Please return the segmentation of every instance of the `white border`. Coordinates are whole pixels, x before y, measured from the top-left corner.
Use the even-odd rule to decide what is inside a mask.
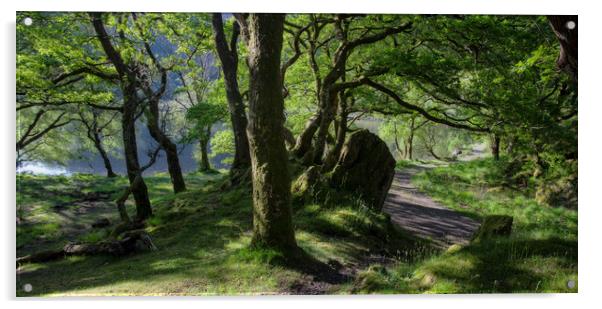
[[[596,10],[595,1],[569,0],[368,0],[359,1],[305,0],[300,1],[240,0],[148,0],[144,1],[108,0],[93,1],[79,0],[18,0],[14,3],[1,2],[2,28],[0,90],[3,99],[0,103],[3,118],[0,122],[3,147],[0,153],[2,160],[2,188],[3,234],[4,254],[0,254],[2,262],[2,292],[4,305],[22,308],[37,306],[65,308],[105,308],[109,306],[143,306],[150,308],[165,308],[175,301],[174,305],[198,308],[208,306],[213,307],[302,308],[306,309],[321,305],[345,308],[364,308],[377,306],[383,308],[446,308],[450,306],[468,308],[496,308],[523,307],[570,308],[593,307],[599,300],[601,249],[599,221],[602,217],[602,204],[599,196],[602,171],[600,165],[602,101],[599,96],[601,67],[600,62],[600,10]],[[157,298],[111,298],[111,303],[84,301],[79,298],[39,303],[35,300],[14,300],[15,289],[14,256],[15,251],[14,204],[15,200],[14,165],[15,122],[14,95],[15,57],[14,52],[15,14],[16,10],[61,11],[168,11],[219,12],[338,12],[361,13],[428,13],[433,14],[454,13],[477,14],[579,14],[579,27],[581,68],[579,74],[580,85],[579,138],[580,142],[579,247],[579,294],[525,295],[412,295],[390,296],[249,297]]]

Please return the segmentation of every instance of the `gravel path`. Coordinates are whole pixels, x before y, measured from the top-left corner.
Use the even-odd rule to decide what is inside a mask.
[[[471,237],[478,227],[479,223],[452,210],[448,209],[436,202],[426,195],[418,191],[416,187],[411,184],[410,180],[413,175],[428,168],[427,166],[412,166],[401,171],[397,171],[384,205],[383,211],[389,214],[393,222],[410,233],[421,238],[429,239],[435,243],[438,247],[446,248],[453,244],[464,244],[468,243]]]

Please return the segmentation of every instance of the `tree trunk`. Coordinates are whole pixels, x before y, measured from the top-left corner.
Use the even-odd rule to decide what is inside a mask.
[[[347,125],[348,110],[347,109],[347,98],[345,93],[341,92],[340,94],[338,112],[338,124],[336,132],[336,136],[335,145],[326,157],[322,171],[327,172],[331,170],[335,165],[341,153],[341,151],[345,142],[346,135],[348,130]]]
[[[404,150],[401,149],[398,138],[398,134],[396,122],[393,123],[394,127],[394,141],[396,149],[397,153],[398,152],[400,159],[405,159],[406,154],[405,148],[406,148],[404,144]]]
[[[98,126],[98,122],[97,115],[93,112],[93,118],[92,123],[88,122],[83,114],[80,114],[80,119],[87,129],[87,135],[90,140],[94,143],[94,145],[101,157],[107,173],[107,177],[112,178],[117,176],[112,169],[112,165],[108,156],[102,144],[102,138],[100,135],[100,130]]]
[[[406,159],[411,160],[413,160],[413,143],[415,132],[415,119],[416,118],[412,117],[410,123],[410,131],[408,136],[406,140]]]
[[[205,136],[200,139],[201,160],[200,169],[198,170],[205,172],[211,170],[211,168],[208,156],[208,145],[210,133],[210,126],[208,126],[208,129]]]
[[[506,148],[506,153],[509,155],[515,154],[514,153],[515,146],[517,142],[517,137],[515,136],[511,137],[513,138],[506,139],[508,140]]]
[[[301,158],[309,151],[311,150],[313,137],[318,128],[321,121],[321,113],[318,112],[317,114],[310,118],[307,122],[303,131],[299,136],[296,141],[295,147],[293,149],[293,153],[296,157]]]
[[[136,112],[138,105],[137,90],[135,86],[138,82],[136,75],[125,63],[119,52],[115,49],[106,30],[102,21],[102,13],[98,12],[89,13],[94,28],[98,38],[107,57],[111,62],[119,74],[124,103],[122,109],[122,134],[127,172],[131,188],[135,201],[138,220],[144,220],[152,215],[152,210],[146,185],[140,173],[140,167],[138,159],[135,122],[136,118]],[[136,182],[137,176],[141,178]]]
[[[284,129],[284,133],[285,145],[287,148],[288,149],[292,149],[295,145],[296,141],[293,132],[285,126],[282,128]]]
[[[337,103],[336,94],[330,90],[330,84],[325,82],[320,94],[321,108],[321,120],[318,127],[314,149],[314,158],[313,162],[316,164],[322,164],[322,163],[330,126],[334,119]]]
[[[498,161],[500,157],[500,138],[497,134],[493,134],[491,138],[491,150],[494,160]]]
[[[285,148],[283,131],[284,115],[284,105],[282,93],[282,80],[280,76],[280,63],[283,38],[284,14],[249,14],[249,69],[250,73],[249,90],[249,124],[247,130],[249,141],[252,166],[253,196],[253,236],[252,243],[257,246],[263,246],[280,250],[287,251],[297,248],[292,224],[291,203],[291,182],[288,167],[287,153]]]
[[[440,156],[439,158],[439,156],[435,154],[434,149],[434,147],[428,147],[428,150],[431,155],[432,156],[437,160],[442,160]]]
[[[112,165],[108,156],[102,145],[102,142],[100,137],[98,133],[94,132],[93,134],[95,147],[99,153],[102,159],[107,173],[107,177],[112,178],[117,176],[114,172],[112,166]]]
[[[124,90],[124,101],[122,119],[122,131],[126,164],[127,172],[131,188],[131,192],[134,198],[136,206],[137,220],[144,220],[152,216],[152,210],[148,194],[148,189],[141,175],[137,181],[136,178],[140,171],[140,166],[138,157],[136,135],[135,120],[137,103],[136,94],[136,88],[128,82]]]
[[[166,154],[168,169],[174,192],[177,193],[185,191],[186,187],[183,176],[178,156],[177,147],[161,129],[159,126],[159,116],[158,101],[152,100],[149,104],[149,111],[147,127],[154,140],[159,144]]]
[[[224,33],[221,13],[214,13],[212,18],[217,53],[222,65],[226,93],[235,142],[235,147],[234,160],[231,167],[232,171],[231,176],[240,175],[235,170],[246,169],[250,166],[249,143],[246,133],[247,121],[245,110],[237,79],[238,58],[237,49],[237,41],[240,31],[240,26],[235,21],[229,47]]]
[[[571,78],[575,83],[577,82],[578,68],[578,33],[577,28],[578,20],[578,16],[574,15],[552,15],[554,16],[547,16],[551,26],[560,44],[560,52],[556,64],[558,68],[568,73]],[[574,26],[571,30],[568,26]]]

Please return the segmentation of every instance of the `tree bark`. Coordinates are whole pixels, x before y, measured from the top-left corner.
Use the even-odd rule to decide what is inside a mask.
[[[577,28],[578,20],[578,16],[574,15],[552,15],[554,16],[547,16],[551,26],[560,44],[560,52],[556,64],[558,68],[567,72],[573,81],[577,84],[578,66],[578,33]],[[572,22],[574,28],[570,29],[568,24]]]
[[[334,147],[331,149],[326,157],[322,171],[325,172],[332,170],[337,162],[344,144],[346,136],[348,129],[347,120],[348,116],[347,103],[347,95],[344,91],[339,93],[338,119],[337,123],[336,138]]]
[[[407,161],[408,160],[413,160],[413,144],[415,133],[415,119],[413,116],[410,121],[410,130],[407,138],[405,144],[406,150],[405,152]]]
[[[140,166],[138,157],[137,146],[135,122],[137,102],[136,93],[136,88],[128,82],[123,90],[124,96],[124,101],[122,119],[122,132],[127,173],[131,188],[131,192],[134,197],[136,206],[137,220],[144,220],[152,216],[152,210],[148,194],[148,189],[140,174],[138,182],[136,178],[140,171]]]
[[[295,156],[301,159],[307,152],[311,150],[312,146],[312,140],[314,135],[318,128],[321,121],[321,115],[322,114],[318,113],[313,116],[307,121],[304,129],[297,139],[295,146],[292,151]]]
[[[117,176],[117,174],[115,174],[113,170],[112,165],[108,156],[102,145],[100,137],[97,133],[94,133],[94,140],[95,147],[101,156],[104,165],[107,173],[107,177],[112,178]]]
[[[211,126],[208,126],[206,132],[205,136],[201,137],[199,141],[200,145],[201,154],[201,158],[200,171],[205,172],[211,170],[211,167],[210,162],[208,156],[208,146]]]
[[[494,133],[491,137],[491,150],[494,160],[498,161],[500,157],[500,139],[499,135],[495,134]]]
[[[80,113],[80,119],[82,123],[83,123],[87,130],[87,136],[93,143],[95,147],[102,159],[107,173],[107,177],[112,178],[117,176],[113,170],[112,165],[107,153],[104,148],[102,144],[102,138],[100,134],[102,129],[98,124],[98,118],[96,113],[92,111],[93,118],[90,124],[84,115]]]
[[[186,187],[181,168],[176,144],[172,142],[159,126],[159,113],[158,100],[152,99],[149,103],[149,112],[147,122],[147,127],[151,136],[161,147],[165,152],[168,169],[174,192],[177,193],[185,191]]]
[[[224,75],[226,94],[235,141],[235,149],[234,158],[231,169],[235,172],[230,176],[240,175],[235,170],[246,169],[250,167],[249,142],[246,134],[247,120],[245,110],[237,79],[238,60],[237,47],[237,41],[240,31],[240,27],[238,23],[234,21],[233,31],[229,47],[224,33],[223,24],[221,13],[214,13],[212,20],[217,53],[222,65],[222,71]]]
[[[137,76],[125,63],[119,52],[115,49],[104,27],[102,20],[102,13],[98,12],[89,13],[92,19],[92,24],[103,49],[107,57],[111,62],[117,71],[119,76],[121,88],[123,95],[122,118],[122,134],[127,172],[132,194],[135,200],[137,216],[137,219],[141,221],[153,215],[147,187],[141,175],[138,181],[135,179],[140,172],[140,166],[138,158],[136,136],[135,119],[136,121],[136,111],[139,103],[136,93]]]
[[[282,93],[282,82],[280,68],[281,51],[283,42],[284,14],[249,14],[249,59],[248,63],[250,72],[249,93],[249,122],[247,130],[249,142],[252,166],[253,196],[253,245],[272,248],[287,251],[297,248],[292,224],[291,203],[291,183],[283,132],[284,114],[284,103]]]
[[[330,89],[331,82],[324,82],[322,90],[320,95],[321,107],[320,106],[321,120],[317,132],[314,149],[314,158],[313,162],[316,164],[322,164],[325,149],[330,126],[334,119],[337,105],[336,93]],[[337,80],[340,76],[336,76]]]

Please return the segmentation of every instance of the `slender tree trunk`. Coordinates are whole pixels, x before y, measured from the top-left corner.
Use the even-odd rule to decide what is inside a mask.
[[[112,178],[117,176],[114,172],[109,157],[102,144],[102,138],[99,132],[100,130],[98,126],[97,120],[97,115],[93,112],[93,118],[92,123],[88,122],[83,114],[80,114],[80,119],[87,129],[87,136],[93,143],[96,149],[100,155],[102,159],[107,173],[107,177]]]
[[[211,127],[209,125],[206,131],[206,135],[201,138],[200,141],[201,158],[200,171],[204,171],[203,172],[211,170],[210,162],[208,156],[208,145]]]
[[[433,157],[434,158],[437,160],[443,160],[437,155],[436,155],[434,151],[434,147],[430,146],[432,147],[428,147],[428,150],[429,152]]]
[[[497,161],[500,157],[500,139],[499,135],[495,134],[493,134],[491,138],[491,146],[490,146],[493,158]]]
[[[297,247],[292,224],[290,182],[287,155],[284,142],[283,126],[284,120],[284,105],[282,93],[282,80],[280,76],[280,61],[283,38],[284,14],[249,14],[249,69],[250,73],[249,92],[249,122],[247,130],[249,141],[252,166],[253,190],[253,244],[288,251]]]
[[[109,36],[104,27],[102,20],[102,13],[98,12],[89,13],[91,21],[100,42],[105,53],[119,74],[124,101],[122,111],[122,134],[127,172],[132,194],[135,200],[138,221],[152,216],[152,210],[148,194],[148,190],[140,172],[140,167],[138,159],[135,122],[136,120],[136,112],[138,105],[138,99],[136,94],[136,90],[137,79],[136,75],[125,63],[119,52],[113,46]],[[141,179],[136,180],[137,176]]]
[[[402,150],[400,146],[398,138],[398,134],[396,122],[393,123],[394,127],[394,140],[397,153],[398,152],[400,159],[405,159],[405,150]],[[405,144],[404,147],[405,149]]]
[[[240,174],[236,170],[246,169],[250,166],[249,143],[246,133],[247,121],[245,110],[237,79],[238,60],[237,47],[237,41],[240,31],[240,27],[238,23],[234,22],[232,35],[229,47],[224,33],[221,13],[214,13],[212,18],[217,53],[221,62],[225,85],[226,90],[226,94],[235,141],[235,148],[234,159],[231,169],[232,169],[231,176],[235,178]]]
[[[128,82],[124,89],[124,102],[122,118],[122,131],[126,164],[127,172],[132,194],[135,200],[137,217],[138,220],[144,220],[152,216],[152,210],[148,194],[148,189],[141,175],[137,181],[136,178],[140,171],[140,166],[138,157],[136,135],[135,120],[137,103],[136,92],[136,88]]]
[[[506,148],[506,152],[508,155],[512,155],[514,153],[514,149],[517,142],[517,138],[518,137],[514,136],[508,140]]]
[[[411,160],[413,160],[413,143],[415,132],[415,119],[416,118],[412,117],[410,123],[410,131],[408,136],[406,140],[406,159]]]
[[[185,191],[186,187],[181,168],[176,144],[171,141],[167,135],[163,132],[159,126],[159,114],[158,101],[154,100],[149,103],[149,111],[147,127],[154,140],[159,144],[166,154],[168,168],[174,192],[177,193]]]
[[[293,149],[293,153],[296,157],[301,158],[309,151],[311,150],[312,146],[312,140],[315,133],[319,127],[321,120],[321,113],[318,112],[317,114],[310,118],[307,122],[303,131],[298,137],[296,141],[295,147]]]
[[[409,160],[413,160],[413,148],[414,132],[412,132],[408,140],[408,156]]]
[[[102,147],[102,142],[100,137],[98,133],[94,132],[96,133],[93,133],[95,147],[99,153],[102,159],[107,173],[107,177],[111,178],[117,176],[114,172],[109,158],[103,146]]]

